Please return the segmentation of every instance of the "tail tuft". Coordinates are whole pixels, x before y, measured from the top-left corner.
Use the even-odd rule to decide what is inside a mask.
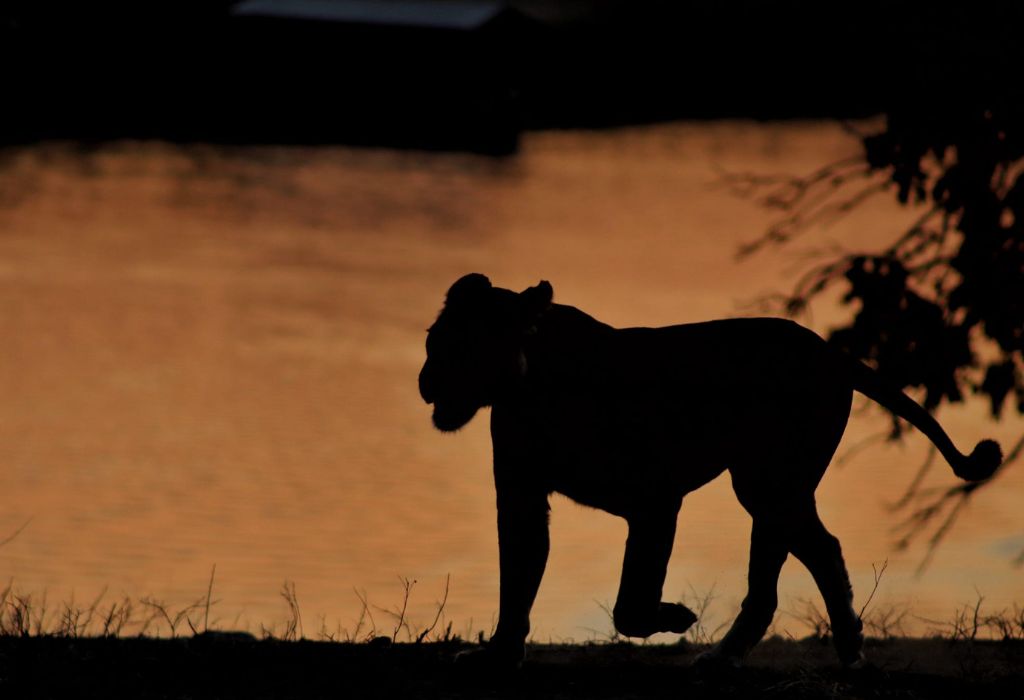
[[[982,481],[991,477],[1001,464],[1003,457],[1001,449],[998,443],[992,440],[981,440],[971,454],[962,461],[958,469],[954,470],[957,476],[967,481],[975,482]]]

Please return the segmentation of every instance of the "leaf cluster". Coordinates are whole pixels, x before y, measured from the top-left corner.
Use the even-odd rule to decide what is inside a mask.
[[[1014,396],[1017,412],[1024,413],[1024,149],[1024,110],[1013,105],[1000,108],[974,108],[927,113],[913,109],[889,114],[884,130],[863,138],[864,157],[870,172],[884,177],[900,202],[927,206],[927,213],[890,248],[877,255],[848,255],[839,269],[850,287],[842,301],[857,307],[850,324],[833,332],[832,340],[852,353],[870,361],[897,386],[923,388],[926,408],[933,410],[944,401],[960,402],[965,387],[988,398],[992,417],[1000,418],[1009,397]]]

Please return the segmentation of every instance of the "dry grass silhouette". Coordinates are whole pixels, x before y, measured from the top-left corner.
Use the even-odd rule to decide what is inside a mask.
[[[23,592],[10,580],[0,591],[0,637],[54,637],[69,638],[138,637],[175,639],[209,633],[223,633],[220,619],[210,615],[221,601],[213,597],[216,567],[213,568],[205,594],[191,602],[175,606],[152,596],[109,598],[106,587],[92,599],[79,603],[73,598],[53,606],[45,593]],[[353,626],[329,625],[325,614],[317,615],[319,623],[312,637],[306,637],[297,586],[293,581],[284,581],[280,594],[287,612],[282,621],[259,625],[259,638],[280,641],[308,640],[341,643],[411,644],[468,642],[486,638],[485,632],[475,633],[471,623],[457,632],[453,621],[445,617],[452,577],[447,575],[430,624],[419,626],[407,616],[418,580],[400,577],[401,591],[398,601],[388,608],[372,604],[365,590],[353,589],[361,607]],[[954,642],[989,641],[1024,642],[1024,606],[1017,604],[995,610],[985,609],[985,598],[980,592],[972,603],[956,606],[948,620],[918,617],[908,605],[872,605],[887,567],[887,561],[875,567],[875,584],[859,612],[870,639],[881,640],[908,639],[907,628],[912,619],[928,626],[924,637]],[[679,640],[693,647],[704,647],[716,643],[725,627],[735,611],[715,609],[715,586],[703,591],[691,586],[679,599],[698,615],[698,620]],[[832,633],[828,617],[815,601],[798,597],[790,607],[779,612],[804,627],[808,639],[825,640]],[[610,604],[595,602],[608,616],[609,630],[586,629],[591,634],[585,643],[647,646],[646,642],[631,643],[613,629]],[[382,627],[373,612],[392,620]],[[791,641],[798,641],[797,636],[786,634]]]
[[[690,667],[693,658],[717,639],[722,628],[713,621],[730,617],[734,610],[717,610],[714,590],[691,589],[681,598],[699,614],[699,621],[675,644],[630,643],[613,632],[580,644],[531,644],[528,662],[516,678],[460,678],[452,661],[457,652],[470,647],[471,627],[461,636],[445,616],[451,579],[447,576],[429,624],[418,627],[408,616],[418,582],[404,577],[394,606],[375,606],[364,591],[355,592],[363,607],[353,626],[329,625],[324,615],[311,639],[306,637],[297,584],[287,581],[280,591],[287,617],[280,622],[260,626],[261,636],[222,629],[216,611],[213,570],[204,595],[179,607],[154,599],[107,598],[107,591],[83,603],[69,600],[53,607],[45,596],[22,592],[10,581],[0,592],[0,696],[67,697],[70,693],[101,692],[108,697],[337,697],[360,693],[373,697],[456,697],[501,696],[513,686],[533,697],[663,697],[670,691],[692,698],[772,696],[777,697],[933,697],[948,691],[972,697],[1008,697],[1024,680],[1024,607],[988,611],[980,594],[974,604],[959,606],[949,620],[928,620],[931,638],[905,638],[901,625],[911,614],[910,609],[863,604],[861,615],[869,635],[866,648],[874,666],[858,672],[838,669],[830,653],[827,620],[812,603],[788,613],[802,621],[810,633],[802,639],[771,636],[752,653],[749,668],[710,678]],[[885,567],[876,570],[876,590],[881,582]]]

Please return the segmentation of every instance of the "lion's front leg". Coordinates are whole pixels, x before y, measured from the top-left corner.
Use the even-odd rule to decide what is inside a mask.
[[[546,493],[525,493],[517,489],[512,493],[498,493],[498,520],[500,587],[499,621],[492,642],[522,656],[522,649],[530,630],[529,615],[544,572],[549,551],[548,504]]]
[[[544,492],[514,487],[498,488],[498,523],[500,586],[499,618],[495,633],[485,648],[477,652],[472,652],[459,659],[464,663],[482,663],[501,666],[518,665],[524,657],[526,639],[530,629],[529,615],[544,572],[549,551],[548,508],[547,496]]]
[[[684,633],[698,618],[693,612],[681,604],[661,602],[662,589],[673,544],[678,506],[674,508],[655,509],[651,512],[629,520],[629,530],[618,597],[613,612],[615,628],[621,634],[632,637],[646,637],[658,632]]]

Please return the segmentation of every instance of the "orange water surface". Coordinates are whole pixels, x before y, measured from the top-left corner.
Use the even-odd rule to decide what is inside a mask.
[[[0,169],[0,538],[29,524],[0,550],[0,576],[51,601],[91,599],[106,586],[110,596],[153,596],[178,607],[203,596],[215,563],[213,617],[220,628],[274,627],[288,616],[278,592],[284,580],[294,581],[308,637],[322,624],[353,630],[361,605],[354,588],[385,610],[401,603],[400,575],[416,581],[407,615],[414,625],[428,625],[449,573],[452,585],[444,617],[460,632],[491,628],[497,599],[497,555],[486,414],[455,436],[435,432],[415,387],[425,334],[451,281],[469,271],[485,272],[500,286],[522,288],[548,278],[558,299],[615,325],[657,325],[760,313],[754,302],[764,294],[788,289],[814,249],[880,245],[912,217],[884,196],[790,246],[737,262],[736,248],[765,229],[774,215],[720,185],[721,172],[801,173],[858,151],[858,142],[834,124],[811,123],[772,125],[737,122],[527,135],[521,154],[507,159],[338,148],[224,148],[125,143],[83,153],[63,145],[45,145],[7,152]],[[980,593],[992,611],[1024,600],[1012,557],[1022,546],[1022,470],[1014,468],[976,496],[922,577],[913,576],[924,546],[894,552],[890,504],[903,491],[927,449],[914,435],[899,446],[875,445],[832,467],[818,492],[823,519],[842,541],[860,606],[873,586],[872,564],[890,563],[872,605],[911,607],[906,630],[923,634]],[[611,625],[598,603],[614,600],[625,533],[623,521],[553,498],[551,559],[534,613],[535,639],[580,640],[603,636]],[[732,617],[744,592],[749,520],[721,478],[685,502],[665,594],[671,598],[715,590],[707,624],[712,628]],[[791,560],[782,575],[776,630],[798,635],[807,631],[791,613],[816,596],[810,576]],[[939,416],[963,448],[988,435],[1010,441],[1023,426],[989,424],[980,402]],[[880,410],[855,414],[840,453],[887,426]],[[823,332],[842,317],[839,309],[824,303],[805,322]],[[944,467],[933,469],[929,485],[953,483]],[[371,607],[381,630],[394,624],[384,612]]]

